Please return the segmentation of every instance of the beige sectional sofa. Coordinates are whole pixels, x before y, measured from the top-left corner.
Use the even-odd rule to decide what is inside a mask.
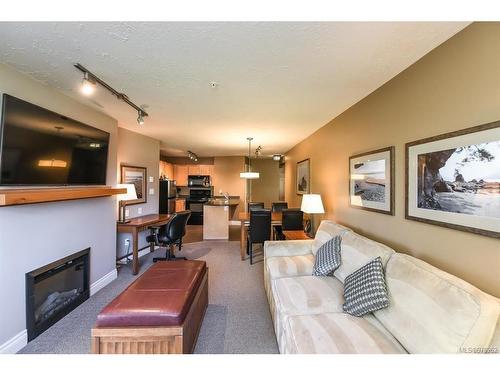
[[[264,281],[279,347],[281,353],[446,353],[472,352],[488,348],[500,350],[500,300],[483,292],[466,282],[416,258],[396,252],[391,248],[362,236],[347,228],[330,221],[322,221],[314,240],[296,241],[269,241],[265,243]],[[360,318],[343,313],[343,282],[348,275],[376,257],[381,257],[385,270],[391,306]],[[320,277],[312,276],[315,255],[320,246],[335,235],[342,235],[341,257],[342,264],[331,277]]]

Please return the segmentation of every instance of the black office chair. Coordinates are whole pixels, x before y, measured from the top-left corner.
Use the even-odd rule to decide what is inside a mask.
[[[281,212],[285,209],[288,209],[288,203],[286,202],[273,202],[272,205],[272,212]]]
[[[250,264],[253,264],[253,244],[259,243],[264,244],[265,241],[270,240],[271,236],[271,211],[268,209],[262,209],[260,210],[254,210],[250,211],[250,224],[247,237],[247,252],[250,256]]]
[[[180,251],[182,247],[182,238],[186,233],[186,225],[191,215],[191,211],[187,210],[175,213],[167,224],[157,227],[151,227],[152,234],[146,237],[147,241],[156,245],[166,248],[166,256],[154,258],[152,262],[156,262],[160,260],[172,261],[181,259],[186,260],[186,257],[176,257],[174,254],[174,246],[177,245]]]
[[[272,212],[282,212],[283,210],[288,208],[288,203],[286,202],[273,202],[272,205],[272,209],[271,207]],[[274,226],[275,231],[273,231],[273,239],[277,240],[276,239],[276,233],[278,232],[282,232],[282,230],[281,225],[278,225]]]
[[[281,240],[285,239],[283,232],[285,230],[304,230],[303,223],[303,212],[298,208],[293,208],[291,209],[284,209],[282,212],[282,224],[280,228],[275,227],[274,235],[276,239]]]
[[[249,212],[253,210],[259,210],[264,209],[264,203],[262,202],[248,202],[247,208],[248,212]]]

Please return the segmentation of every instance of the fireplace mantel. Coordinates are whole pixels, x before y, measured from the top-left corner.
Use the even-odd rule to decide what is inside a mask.
[[[99,187],[89,187],[67,188],[63,187],[53,188],[42,188],[36,189],[32,188],[28,189],[12,189],[0,190],[0,207],[9,206],[61,201],[92,198],[109,196],[126,193],[126,189],[120,188],[115,188],[108,186],[101,186]]]

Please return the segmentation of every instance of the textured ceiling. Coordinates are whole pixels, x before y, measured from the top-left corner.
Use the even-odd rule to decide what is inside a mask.
[[[43,23],[1,22],[0,27],[0,62],[5,63],[117,119],[120,126],[162,140],[162,151],[171,155],[184,155],[188,149],[202,156],[242,155],[247,152],[246,136],[254,136],[254,146],[262,145],[264,155],[283,153],[465,27],[467,23],[438,22],[380,23],[357,22],[231,23],[118,22],[86,23],[75,22]],[[142,128],[136,124],[137,113],[101,88],[89,99],[78,92],[82,74],[73,67],[74,62],[79,62],[119,91],[123,91],[138,105],[146,104],[150,115]],[[210,86],[212,80],[219,84],[215,89]]]

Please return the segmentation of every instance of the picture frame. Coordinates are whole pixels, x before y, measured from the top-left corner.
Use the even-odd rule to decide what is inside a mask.
[[[394,159],[395,149],[394,145],[387,147],[355,155],[349,157],[349,201],[350,207],[390,215],[394,215],[395,211],[395,163]]]
[[[296,194],[298,195],[309,194],[310,192],[310,159],[305,159],[296,163]]]
[[[136,189],[137,199],[133,200],[126,201],[125,205],[132,205],[146,203],[147,201],[147,194],[146,190],[147,186],[147,169],[148,168],[144,167],[125,165],[121,165],[121,183],[126,184],[134,184]]]
[[[500,238],[500,121],[494,122],[439,135],[411,142],[406,144],[405,157],[406,161],[405,212],[406,219],[496,238]]]

